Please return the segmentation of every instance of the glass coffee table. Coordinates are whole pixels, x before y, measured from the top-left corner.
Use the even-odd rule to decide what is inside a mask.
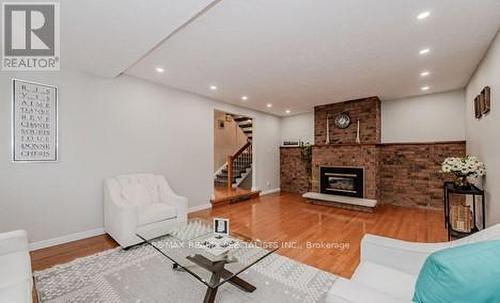
[[[190,219],[184,223],[173,225],[168,233],[158,235],[158,231],[138,231],[136,235],[150,245],[166,258],[173,262],[173,270],[184,271],[208,287],[203,303],[214,303],[218,288],[226,282],[231,284],[246,292],[252,292],[256,290],[254,286],[239,277],[239,275],[276,251],[279,247],[279,243],[269,243],[254,239],[235,233],[231,233],[227,236],[221,236],[213,233],[212,222],[202,219]]]

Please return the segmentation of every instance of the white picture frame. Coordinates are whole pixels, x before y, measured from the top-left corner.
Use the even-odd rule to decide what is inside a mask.
[[[229,219],[223,218],[213,218],[213,228],[214,234],[217,234],[229,236]]]
[[[284,139],[282,143],[282,147],[300,147],[301,145],[301,140],[299,139]]]
[[[11,143],[12,155],[12,161],[15,163],[51,163],[58,161],[58,88],[55,86],[29,81],[17,79],[12,79],[12,139]]]

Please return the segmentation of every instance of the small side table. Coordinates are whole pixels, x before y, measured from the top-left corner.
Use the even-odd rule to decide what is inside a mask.
[[[481,229],[484,229],[486,225],[485,218],[485,200],[484,191],[473,185],[468,189],[459,188],[455,186],[454,182],[445,182],[443,187],[444,195],[444,212],[445,226],[448,231],[448,240],[451,240],[451,237],[457,238],[461,238],[467,236],[476,232],[480,230],[478,226],[477,218],[476,213],[477,209],[476,204],[476,197],[481,197],[481,214],[482,222]],[[450,194],[471,195],[473,199],[473,227],[470,233],[453,230],[450,220],[450,205],[449,198]]]

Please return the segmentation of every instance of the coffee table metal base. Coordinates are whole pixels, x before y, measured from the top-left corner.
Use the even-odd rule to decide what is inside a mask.
[[[227,262],[223,260],[213,262],[203,256],[199,255],[195,255],[193,256],[188,256],[187,259],[199,266],[204,268],[212,273],[210,283],[212,285],[217,285],[221,279],[227,279],[234,274],[224,268],[224,267]],[[231,284],[246,292],[250,293],[256,290],[256,287],[242,279],[236,276],[235,276],[226,281]],[[208,287],[203,303],[214,303],[217,294],[218,287]],[[174,263],[173,268],[175,270],[183,270],[178,264]]]

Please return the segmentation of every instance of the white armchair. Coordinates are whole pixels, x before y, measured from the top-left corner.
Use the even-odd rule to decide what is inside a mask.
[[[361,256],[360,263],[350,280],[342,278],[336,280],[327,297],[327,303],[359,303],[363,302],[378,303],[407,303],[412,302],[416,280],[427,257],[432,253],[450,247],[483,241],[500,239],[500,223],[465,238],[451,242],[435,243],[415,243],[371,235],[365,235],[361,243]]]
[[[105,231],[124,248],[128,248],[143,241],[135,235],[138,230],[145,232],[152,236],[159,236],[165,233],[176,224],[187,221],[187,214],[188,202],[187,198],[178,195],[171,189],[164,176],[149,174],[137,174],[133,175],[126,175],[109,178],[105,180],[104,214],[105,214]]]
[[[28,240],[26,232],[21,230],[0,234],[0,302],[5,303],[32,303],[32,288],[33,284],[31,266],[31,261],[28,246]]]

